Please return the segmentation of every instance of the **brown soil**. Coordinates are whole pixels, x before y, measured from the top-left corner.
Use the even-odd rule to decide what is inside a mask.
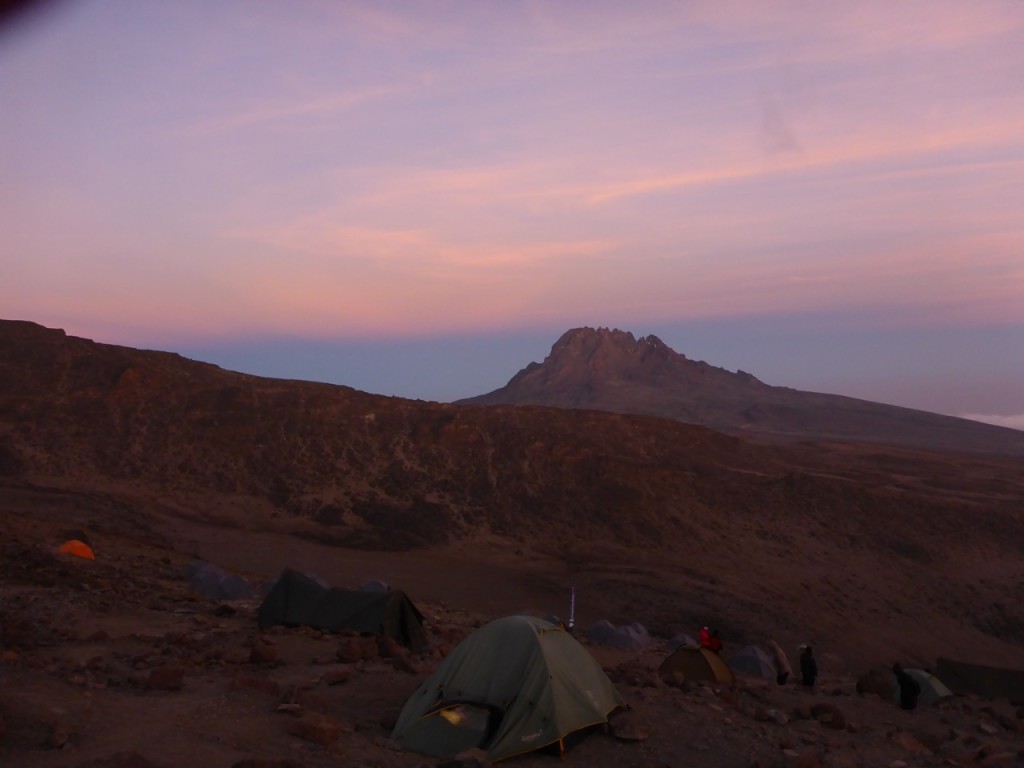
[[[272,578],[283,565],[299,565],[335,584],[353,586],[372,576],[404,587],[426,614],[433,650],[407,667],[378,656],[346,665],[335,656],[344,638],[307,629],[256,629],[256,601],[217,602],[191,594],[181,573],[195,555],[154,543],[159,530],[144,537],[91,531],[82,521],[7,510],[2,525],[0,740],[1,764],[26,768],[76,766],[235,766],[247,759],[280,766],[415,766],[440,764],[438,760],[401,752],[387,738],[404,701],[453,644],[487,620],[521,610],[564,613],[567,593],[559,587],[576,576],[567,565],[493,536],[427,551],[387,553],[346,550],[308,540],[179,522],[175,532],[203,557],[255,579]],[[856,671],[829,651],[829,626],[816,627],[822,674],[814,690],[742,678],[733,690],[700,685],[680,689],[661,684],[653,670],[665,655],[664,637],[646,651],[629,652],[588,645],[626,697],[630,710],[613,716],[610,732],[589,733],[566,754],[565,762],[581,766],[899,765],[1014,765],[1024,747],[1024,713],[1007,703],[963,698],[906,713],[880,697],[855,693]],[[98,554],[95,562],[53,554],[54,545],[71,533],[88,537]],[[603,602],[578,586],[580,627],[606,615]],[[165,690],[146,688],[154,669],[180,669],[181,687]],[[633,617],[644,618],[643,590],[629,591],[634,574],[623,572],[612,578],[626,594],[637,597]],[[560,763],[554,754],[537,753],[509,760],[508,765],[549,767]],[[907,637],[906,646],[920,645],[923,637]]]

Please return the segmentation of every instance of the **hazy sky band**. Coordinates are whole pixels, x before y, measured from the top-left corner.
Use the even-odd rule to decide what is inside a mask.
[[[860,359],[871,369],[887,358],[884,329],[949,338],[946,358],[969,357],[957,341],[993,330],[998,350],[971,375],[991,378],[973,408],[951,403],[946,410],[1009,414],[1024,412],[1024,395],[993,395],[1024,374],[1001,358],[1024,350],[1024,47],[1024,7],[1017,3],[302,3],[98,2],[52,3],[50,12],[0,33],[0,265],[2,316],[32,319],[97,339],[148,346],[228,349],[234,340],[284,338],[356,343],[495,335],[553,334],[581,324],[623,327],[641,333],[742,319],[793,318],[772,345],[797,345],[799,317],[879,341]],[[809,345],[806,356],[781,352],[796,378],[822,364]],[[683,335],[665,342],[691,356]],[[529,361],[509,358],[503,378]],[[726,353],[721,364],[755,367]],[[929,374],[906,363],[905,379]]]

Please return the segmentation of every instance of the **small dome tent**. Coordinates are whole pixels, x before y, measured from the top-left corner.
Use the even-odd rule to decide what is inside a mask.
[[[940,699],[954,696],[953,692],[939,679],[925,670],[909,668],[904,668],[904,672],[913,678],[920,685],[919,701],[924,704],[931,704]],[[898,702],[900,697],[899,685],[894,674],[893,676],[894,691],[892,697],[893,701]]]
[[[92,548],[84,542],[78,539],[71,539],[62,544],[58,550],[59,553],[72,555],[73,556],[90,560],[95,560],[95,555]]]
[[[493,762],[555,744],[563,748],[566,735],[606,722],[609,714],[625,703],[596,660],[565,630],[539,618],[519,615],[497,619],[477,630],[456,647],[406,702],[393,731],[392,739],[409,751],[448,759],[473,746],[485,750]]]
[[[776,678],[777,672],[774,658],[766,651],[756,645],[749,645],[740,649],[728,659],[729,667],[736,673],[751,675],[768,679]]]
[[[189,580],[189,586],[191,590],[204,597],[216,600],[239,600],[251,598],[257,596],[258,589],[242,576],[230,573],[206,561],[197,561],[189,566],[186,570],[186,576]]]
[[[681,646],[666,658],[659,667],[658,672],[659,677],[664,680],[675,674],[681,674],[686,681],[704,681],[718,682],[728,685],[734,684],[734,676],[732,671],[726,663],[714,652],[706,648],[687,646]]]

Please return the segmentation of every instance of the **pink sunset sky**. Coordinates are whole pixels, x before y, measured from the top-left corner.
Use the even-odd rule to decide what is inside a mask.
[[[481,2],[431,2],[79,0],[47,3],[8,19],[0,35],[0,317],[33,321],[103,342],[168,350],[249,373],[337,382],[384,394],[445,401],[490,391],[545,353],[564,330],[589,324],[657,335],[678,352],[776,384],[845,395],[1024,427],[1024,4],[1017,2]]]

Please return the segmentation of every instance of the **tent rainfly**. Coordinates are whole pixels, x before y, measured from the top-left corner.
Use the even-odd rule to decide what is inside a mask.
[[[62,554],[68,554],[77,557],[90,560],[95,560],[95,556],[94,552],[90,546],[84,542],[78,539],[71,539],[62,544],[57,551]]]
[[[448,759],[473,746],[485,750],[493,762],[556,744],[563,752],[566,735],[607,722],[608,715],[624,702],[595,659],[564,629],[536,617],[517,615],[498,619],[480,628],[460,643],[409,699],[400,714],[391,738],[409,751]]]
[[[336,632],[351,630],[366,634],[390,637],[414,651],[419,651],[427,646],[422,614],[402,591],[375,592],[327,588],[309,576],[292,569],[286,569],[272,587],[258,610],[258,621],[260,628],[281,624],[289,626],[308,626],[325,631]]]
[[[707,648],[687,646],[681,646],[666,658],[659,667],[658,674],[664,681],[678,673],[686,681],[706,681],[717,682],[727,685],[733,685],[735,677],[732,671],[720,656]]]

